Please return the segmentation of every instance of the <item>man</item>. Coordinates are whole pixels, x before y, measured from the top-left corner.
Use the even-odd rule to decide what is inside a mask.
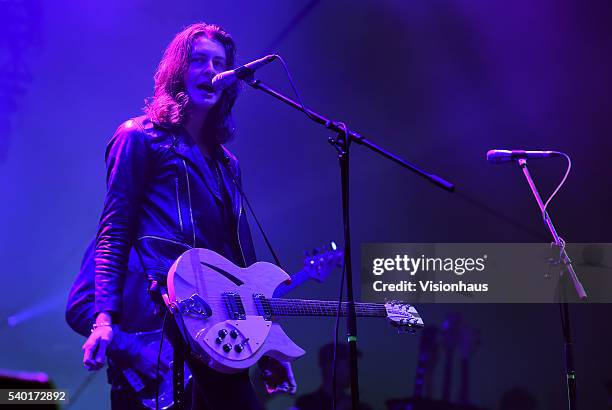
[[[240,266],[247,266],[255,261],[255,254],[239,191],[240,175],[237,159],[222,146],[234,133],[231,111],[237,96],[238,84],[221,91],[212,89],[211,79],[220,72],[233,68],[235,64],[235,44],[229,35],[218,26],[200,23],[189,26],[175,36],[165,51],[155,76],[155,93],[145,110],[145,116],[129,120],[120,126],[106,148],[107,190],[95,248],[95,319],[90,336],[84,345],[84,366],[95,371],[103,367],[107,348],[112,341],[114,325],[132,320],[122,309],[123,286],[128,275],[126,268],[131,247],[135,248],[153,292],[164,285],[168,270],[176,258],[190,248],[209,248]],[[188,354],[187,361],[194,377],[193,407],[198,408],[259,408],[246,371],[230,375],[214,372]],[[285,374],[270,387],[273,391],[296,391],[290,365],[284,364]]]

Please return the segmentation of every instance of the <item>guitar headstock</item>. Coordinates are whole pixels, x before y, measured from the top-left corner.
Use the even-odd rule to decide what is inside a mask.
[[[418,329],[423,327],[424,323],[415,307],[407,303],[398,301],[389,301],[384,304],[387,313],[387,317],[390,321],[392,325],[396,327],[399,333],[414,332]]]
[[[331,241],[329,245],[325,245],[321,248],[315,248],[311,253],[305,252],[304,263],[304,270],[308,273],[309,277],[319,282],[323,282],[335,268],[342,266],[344,255],[343,250],[338,248],[335,242]]]

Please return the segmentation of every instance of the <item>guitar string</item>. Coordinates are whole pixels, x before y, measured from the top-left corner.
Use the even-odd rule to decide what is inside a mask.
[[[261,302],[267,304],[266,308],[273,310],[272,314],[281,315],[297,315],[301,314],[306,315],[314,315],[318,316],[325,315],[333,315],[337,313],[337,305],[335,301],[306,300],[300,299],[273,299],[263,299]],[[385,305],[381,304],[365,303],[357,303],[356,306],[358,313],[367,316],[387,316],[387,311]],[[213,297],[206,299],[212,302],[220,302],[225,303],[224,298]],[[341,311],[345,315],[349,305],[343,301]]]
[[[275,306],[304,307],[336,307],[337,301],[308,300],[302,299],[283,299],[267,298],[261,300],[277,305]],[[372,309],[374,310],[385,309],[385,304],[370,303],[356,302],[356,308],[365,309]],[[205,300],[212,302],[220,302],[225,303],[225,297],[207,297]],[[347,302],[342,302],[342,306],[348,306]],[[249,298],[239,298],[244,301],[250,300]]]
[[[296,299],[267,298],[266,298],[261,300],[277,304],[290,304],[303,305],[307,304],[325,306],[329,306],[336,305],[338,301],[324,300]],[[378,309],[385,308],[386,304],[378,303],[356,302],[356,307]],[[225,303],[225,297],[208,297],[203,300],[214,302],[221,302]],[[248,298],[240,297],[241,300],[246,301],[252,299]],[[397,302],[405,305],[412,306],[408,303]],[[347,306],[347,302],[342,302],[343,306]]]
[[[304,299],[280,299],[268,298],[263,300],[267,303],[271,303],[277,306],[302,307],[331,307],[336,308],[337,301],[306,300]],[[376,310],[385,309],[385,304],[370,303],[356,302],[356,308],[365,309],[371,309]],[[225,298],[221,297],[207,297],[205,301],[225,303]],[[342,302],[342,306],[348,306],[347,302]],[[243,302],[250,299],[240,298]]]

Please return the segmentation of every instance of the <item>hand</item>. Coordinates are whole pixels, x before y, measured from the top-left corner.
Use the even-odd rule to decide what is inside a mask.
[[[268,394],[285,393],[295,394],[297,389],[297,385],[290,362],[279,361],[269,356],[263,356],[258,363],[261,370],[262,371],[261,376]]]
[[[106,351],[108,346],[112,340],[113,336],[113,326],[100,326],[93,330],[90,336],[82,347],[84,353],[83,362],[84,366],[89,370],[99,370],[103,368],[106,360]]]
[[[155,315],[163,318],[167,311],[164,307],[168,305],[167,295],[168,291],[164,281],[155,279],[156,278],[148,275],[148,293],[154,303],[155,309]]]

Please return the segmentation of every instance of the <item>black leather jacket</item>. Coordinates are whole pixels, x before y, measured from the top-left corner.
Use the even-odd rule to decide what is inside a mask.
[[[240,183],[240,173],[237,159],[222,146],[219,150],[218,168],[210,164],[190,137],[181,128],[171,129],[154,124],[146,117],[139,117],[127,121],[120,126],[108,144],[106,153],[107,175],[107,190],[95,248],[95,312],[108,311],[120,322],[122,309],[122,293],[127,273],[128,255],[134,246],[146,274],[151,279],[164,280],[171,265],[182,253],[193,247],[202,247],[214,250],[241,266],[247,266],[255,262],[255,254],[250,231],[236,183]]]
[[[155,313],[155,306],[153,300],[149,295],[147,291],[148,284],[146,275],[142,269],[137,253],[132,249],[129,256],[128,269],[123,287],[122,308],[122,316],[130,318],[130,320],[124,320],[118,325],[120,332],[115,328],[113,340],[109,346],[109,353],[114,357],[124,346],[128,342],[122,332],[131,333],[156,330],[162,328],[162,319],[160,315]],[[85,252],[79,272],[72,285],[69,294],[66,308],[65,317],[68,324],[74,331],[86,337],[89,336],[94,320],[95,267],[94,258],[95,240],[92,241]]]

